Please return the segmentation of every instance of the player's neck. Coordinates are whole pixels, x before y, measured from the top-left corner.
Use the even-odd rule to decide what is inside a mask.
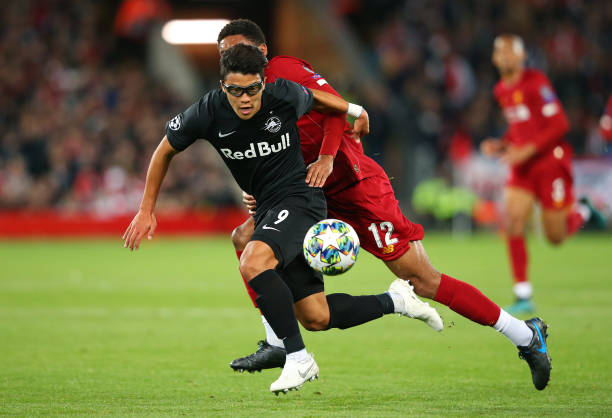
[[[505,85],[513,85],[518,82],[521,78],[523,74],[524,70],[524,68],[520,67],[522,68],[519,68],[514,71],[501,74],[501,78]]]

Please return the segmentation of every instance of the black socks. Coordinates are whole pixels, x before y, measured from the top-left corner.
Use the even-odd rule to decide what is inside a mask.
[[[278,337],[283,341],[286,350],[288,354],[305,348],[300,332],[294,310],[293,301],[293,296],[290,290],[278,274],[274,270],[270,269],[263,272],[249,281],[249,285],[257,292],[258,296],[256,300],[257,305]]]
[[[378,295],[356,296],[340,293],[327,295],[327,300],[330,312],[330,319],[328,329],[333,328],[345,329],[359,325],[381,317],[385,314],[394,313],[394,305],[390,296],[386,293]]]

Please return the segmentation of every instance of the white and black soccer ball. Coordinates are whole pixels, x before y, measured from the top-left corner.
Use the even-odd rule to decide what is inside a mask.
[[[314,269],[328,275],[337,275],[348,271],[355,263],[360,247],[360,242],[358,236],[353,227],[343,221],[335,219],[325,219],[313,225],[308,231],[304,239],[303,248],[304,256],[310,266]]]

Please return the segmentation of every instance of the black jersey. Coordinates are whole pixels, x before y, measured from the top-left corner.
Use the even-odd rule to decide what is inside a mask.
[[[263,215],[267,209],[286,196],[307,190],[308,186],[305,182],[306,168],[301,152],[298,132],[296,124],[297,120],[312,107],[313,100],[312,93],[307,89],[296,83],[279,78],[272,84],[267,84],[262,94],[261,109],[249,120],[241,120],[231,107],[225,94],[221,89],[210,92],[166,124],[166,135],[173,148],[182,151],[198,139],[206,139],[212,144],[221,156],[242,190],[254,196],[257,201],[257,215]]]

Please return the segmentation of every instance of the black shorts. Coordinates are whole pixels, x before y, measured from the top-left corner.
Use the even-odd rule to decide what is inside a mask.
[[[305,258],[300,254],[286,267],[283,269],[276,268],[277,272],[292,292],[294,303],[307,297],[314,294],[319,293],[324,291],[324,281],[321,273],[311,268],[307,263]]]
[[[273,251],[278,262],[277,271],[290,288],[296,301],[315,293],[323,291],[323,276],[308,266],[303,256],[303,241],[308,229],[317,222],[325,218],[327,214],[326,202],[322,190],[318,188],[311,188],[306,192],[288,197],[271,208],[257,221],[250,241],[261,241],[266,243]]]

